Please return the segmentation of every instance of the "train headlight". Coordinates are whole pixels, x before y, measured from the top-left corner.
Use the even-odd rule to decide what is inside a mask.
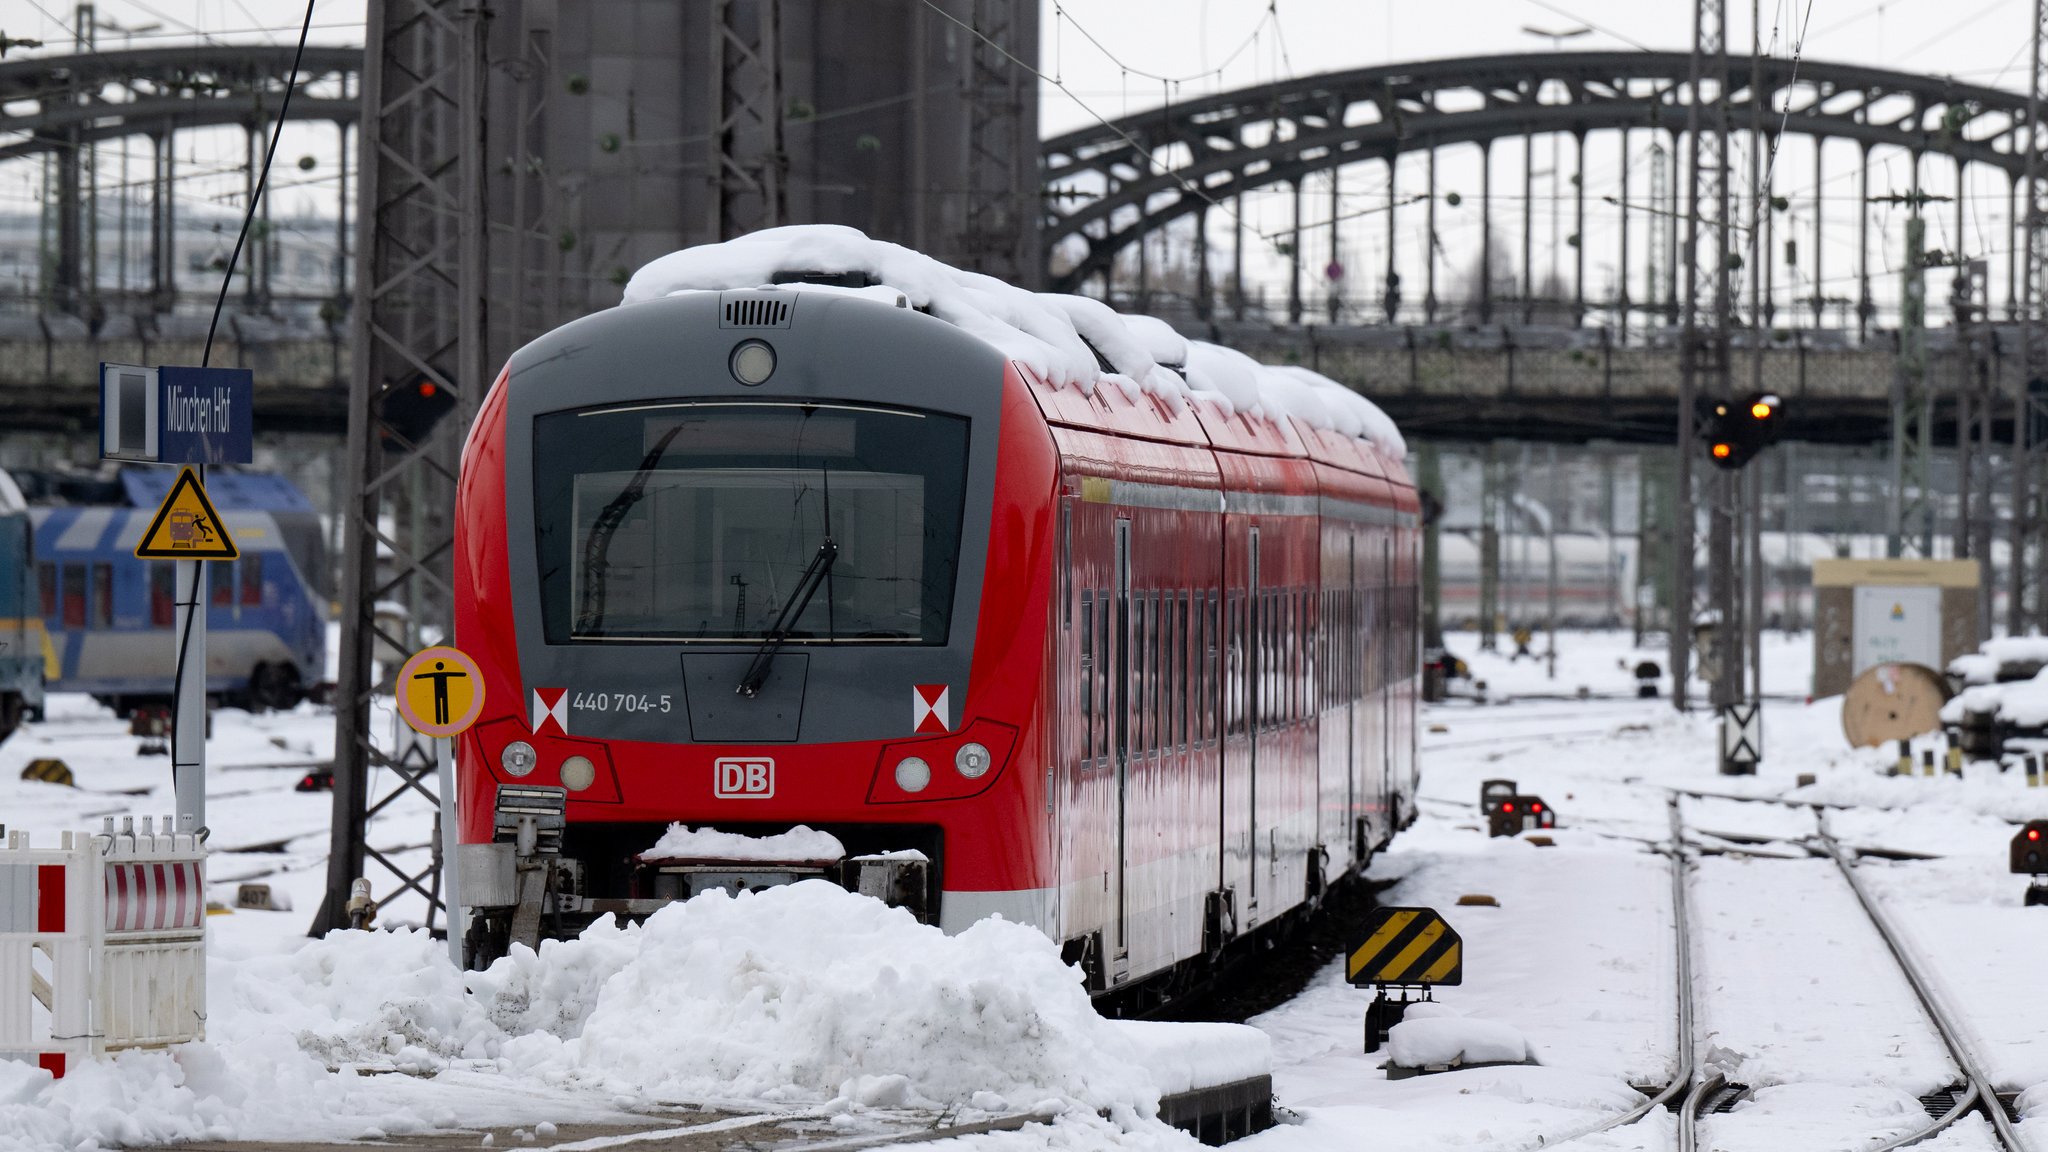
[[[560,778],[563,786],[572,791],[580,791],[587,788],[594,782],[596,773],[594,763],[587,757],[579,755],[571,757],[564,762],[560,771]]]
[[[924,790],[930,783],[932,773],[927,761],[915,756],[910,756],[899,761],[895,767],[894,776],[896,784],[905,792],[915,793]]]
[[[746,340],[735,346],[730,359],[730,371],[739,382],[747,386],[757,386],[765,382],[776,369],[776,355],[772,346],[761,340]]]
[[[988,771],[992,763],[992,759],[988,749],[980,743],[970,742],[961,746],[955,756],[955,766],[960,775],[969,779],[977,779]]]
[[[501,754],[501,766],[508,775],[515,777],[523,777],[531,773],[537,762],[537,754],[531,745],[522,741],[513,741],[504,748]]]

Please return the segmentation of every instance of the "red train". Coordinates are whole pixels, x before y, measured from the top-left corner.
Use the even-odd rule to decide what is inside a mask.
[[[712,886],[738,890],[822,875],[903,905],[952,932],[993,913],[1036,925],[1065,946],[1098,992],[1166,988],[1232,943],[1311,903],[1413,817],[1418,663],[1419,506],[1392,426],[1348,394],[1070,299],[1034,297],[885,246],[841,243],[824,273],[816,245],[736,247],[764,268],[697,256],[682,269],[685,287],[573,322],[518,351],[486,399],[463,456],[456,544],[457,640],[485,669],[486,711],[460,742],[458,896],[469,912],[468,959],[480,965],[515,941],[572,933],[601,914],[639,915]],[[756,838],[674,836],[653,852],[673,821]]]

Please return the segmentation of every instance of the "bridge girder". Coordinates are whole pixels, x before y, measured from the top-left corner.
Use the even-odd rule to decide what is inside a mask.
[[[0,160],[75,147],[78,143],[206,126],[243,124],[274,115],[293,63],[293,45],[201,45],[23,58],[0,62],[0,140]],[[300,71],[301,99],[293,100],[289,120],[352,123],[360,116],[360,101],[353,97],[362,62],[361,48],[308,46]],[[305,89],[332,89],[331,94],[307,99]]]
[[[1076,237],[1086,249],[1078,261],[1049,273],[1052,289],[1070,292],[1110,268],[1118,253],[1151,233],[1247,190],[1295,182],[1308,174],[1440,147],[1556,133],[1577,135],[1628,128],[1683,133],[1691,93],[1689,52],[1561,52],[1444,59],[1329,73],[1214,95],[1065,134],[1044,142],[1042,172],[1048,192],[1044,242],[1049,264]],[[1866,150],[1882,146],[1948,155],[1960,163],[1988,165],[2017,180],[2025,169],[2026,94],[1847,63],[1768,59],[1761,69],[1768,106],[1790,110],[1766,132],[1855,141]],[[1168,171],[1155,158],[1162,149],[1185,148],[1188,161]],[[1749,102],[1749,80],[1731,80],[1726,99],[1734,107]]]

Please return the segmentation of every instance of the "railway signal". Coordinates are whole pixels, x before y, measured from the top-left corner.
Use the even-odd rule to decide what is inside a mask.
[[[1358,987],[1375,986],[1378,990],[1365,1016],[1364,1052],[1376,1052],[1393,1026],[1401,1022],[1409,1004],[1430,1000],[1433,986],[1455,986],[1462,982],[1462,938],[1434,909],[1418,907],[1388,907],[1374,909],[1364,925],[1362,941],[1351,949],[1346,964],[1348,981]],[[1400,989],[1400,1000],[1388,1000],[1388,987]],[[1419,997],[1409,998],[1409,990],[1419,990]]]
[[[1715,402],[1706,421],[1706,441],[1710,458],[1717,467],[1730,470],[1740,469],[1778,438],[1783,421],[1781,400],[1772,393],[1755,393],[1741,403]]]
[[[1517,794],[1518,787],[1515,781],[1503,779],[1490,779],[1482,782],[1480,793],[1480,803],[1482,814],[1490,817],[1500,806],[1503,802]]]
[[[2024,906],[2048,905],[2048,820],[2028,821],[2014,836],[2010,846],[2010,869],[2012,873],[2030,875],[2031,881],[2024,899]]]
[[[1555,810],[1539,796],[1518,794],[1502,797],[1488,812],[1490,837],[1515,836],[1525,831],[1555,828]]]
[[[453,392],[427,377],[422,377],[404,385],[391,388],[382,399],[380,413],[383,439],[388,449],[421,444],[441,419],[455,407],[457,398]]]

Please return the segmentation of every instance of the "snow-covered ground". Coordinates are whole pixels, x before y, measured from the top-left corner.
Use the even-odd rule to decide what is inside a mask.
[[[170,1053],[134,1053],[52,1084],[42,1072],[0,1061],[0,1148],[50,1149],[224,1138],[353,1140],[437,1129],[517,1126],[538,1148],[601,1124],[744,1122],[764,1111],[798,1118],[770,1139],[875,1133],[1028,1112],[1030,1126],[949,1141],[973,1150],[1195,1147],[1147,1116],[1159,1096],[1204,1075],[1270,1062],[1285,1123],[1244,1143],[1251,1150],[1546,1148],[1630,1109],[1672,1077],[1677,1055],[1668,804],[1675,789],[1702,860],[1693,874],[1696,1056],[1757,1091],[1703,1126],[1711,1146],[1734,1152],[1857,1147],[1919,1123],[1918,1093],[1954,1082],[1952,1067],[1832,865],[1805,852],[1817,804],[1844,843],[1932,858],[1866,861],[1861,866],[1935,982],[1997,1088],[2048,1114],[2048,1004],[2033,951],[2048,935],[2048,910],[2020,907],[2025,881],[2004,871],[2011,821],[2048,817],[2048,792],[1979,764],[1959,779],[1884,776],[1891,753],[1846,748],[1836,702],[1801,703],[1811,659],[1803,637],[1769,639],[1764,763],[1754,778],[1716,774],[1712,722],[1633,695],[1636,654],[1624,633],[1562,634],[1556,669],[1481,652],[1471,635],[1450,640],[1488,686],[1488,702],[1457,701],[1425,709],[1421,819],[1371,866],[1382,902],[1437,906],[1465,938],[1464,984],[1438,992],[1448,1028],[1524,1040],[1536,1063],[1394,1080],[1360,1042],[1368,992],[1350,988],[1335,964],[1249,1030],[1202,1025],[1168,1033],[1102,1022],[1042,936],[995,922],[950,939],[875,904],[816,883],[735,899],[714,892],[629,929],[605,928],[462,978],[422,932],[303,936],[323,887],[329,794],[292,791],[305,766],[328,757],[333,720],[311,707],[280,717],[220,712],[211,749],[212,899],[232,904],[236,881],[265,880],[294,910],[211,916],[209,1042]],[[47,718],[0,746],[0,822],[40,834],[168,808],[168,768],[90,701],[59,697]],[[1550,846],[1487,837],[1476,806],[1480,782],[1498,777],[1545,797],[1560,815]],[[415,866],[426,859],[433,814],[409,800],[373,823],[371,841]],[[1588,1149],[1669,1149],[1676,1126],[1661,1108],[1634,1125],[1572,1142]],[[22,764],[51,755],[73,766],[78,788],[18,780]],[[1989,1130],[1974,1120],[1926,1148],[1991,1148]],[[2019,1130],[2048,1149],[2048,1121],[2025,1120]],[[419,907],[396,899],[384,918],[416,921]]]

